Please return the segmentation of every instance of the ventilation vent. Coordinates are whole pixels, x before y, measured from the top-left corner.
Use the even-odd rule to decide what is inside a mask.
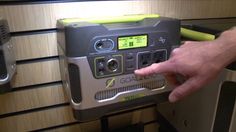
[[[7,38],[8,40],[10,33],[9,35],[9,31],[7,25],[8,24],[2,23],[4,24],[0,25],[0,42],[1,40],[0,44],[1,42],[3,44],[6,40],[7,42]]]
[[[146,88],[147,89],[154,90],[158,89],[163,88],[164,85],[165,87],[165,80],[158,80],[160,81],[154,80],[156,81],[153,81],[146,83],[135,85],[124,87],[108,90],[97,92],[95,95],[95,99],[100,101],[103,100],[112,98],[119,94],[123,94],[133,92],[137,90],[141,90]]]

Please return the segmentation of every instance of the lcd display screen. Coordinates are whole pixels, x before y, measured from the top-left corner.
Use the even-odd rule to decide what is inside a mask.
[[[119,37],[118,40],[118,49],[120,50],[125,49],[138,48],[142,47],[146,47],[148,43],[148,36],[146,35],[137,35],[135,36],[131,36]]]

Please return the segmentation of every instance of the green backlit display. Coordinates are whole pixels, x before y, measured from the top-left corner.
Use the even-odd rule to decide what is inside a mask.
[[[128,49],[135,48],[146,47],[147,45],[148,38],[147,35],[139,35],[137,36],[131,36],[119,37],[118,40],[118,49]]]

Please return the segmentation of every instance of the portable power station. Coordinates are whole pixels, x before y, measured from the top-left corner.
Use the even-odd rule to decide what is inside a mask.
[[[60,70],[64,88],[65,88],[69,96],[71,105],[72,105],[75,118],[80,121],[87,121],[95,119],[109,113],[150,103],[151,102],[159,103],[167,100],[168,95],[172,88],[166,81],[162,75],[154,75],[142,77],[135,76],[134,70],[149,66],[149,65],[167,60],[173,47],[180,45],[180,21],[176,19],[161,17],[154,14],[152,15],[137,15],[105,18],[77,19],[64,19],[58,20],[57,27],[58,30],[57,35],[58,49],[60,61]]]
[[[0,93],[3,93],[8,91],[11,89],[10,82],[10,81],[15,73],[16,68],[14,54],[13,49],[13,45],[9,42],[10,40],[10,33],[7,21],[0,18]]]

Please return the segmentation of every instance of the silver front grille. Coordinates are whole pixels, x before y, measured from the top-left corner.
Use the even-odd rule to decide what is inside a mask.
[[[108,90],[100,91],[95,94],[95,99],[100,101],[101,100],[109,99],[114,97],[119,94],[123,94],[137,91],[145,89],[154,90],[156,90],[164,87],[165,85],[165,81],[164,79],[162,80],[157,80],[149,82],[136,85],[129,86],[125,87],[122,87],[114,89]]]

